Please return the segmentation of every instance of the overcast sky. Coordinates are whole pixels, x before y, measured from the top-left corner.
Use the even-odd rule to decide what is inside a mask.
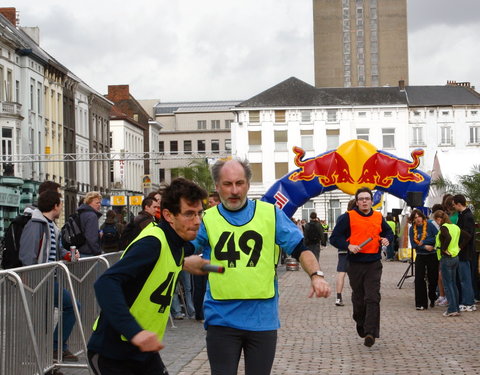
[[[20,13],[20,26],[38,26],[40,30],[40,45],[49,53],[98,92],[106,94],[108,85],[129,84],[131,93],[138,99],[159,99],[163,102],[205,100],[245,100],[292,76],[314,85],[313,56],[313,27],[312,0],[139,0],[126,2],[117,0],[13,0],[2,5],[16,7]],[[409,0],[408,5],[409,51],[409,76],[411,85],[443,85],[448,80],[469,81],[480,90],[480,51],[478,47],[480,32],[480,0]]]

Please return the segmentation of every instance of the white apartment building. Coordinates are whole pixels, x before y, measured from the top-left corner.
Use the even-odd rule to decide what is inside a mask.
[[[110,149],[112,153],[123,153],[127,152],[134,153],[143,153],[144,148],[143,139],[143,129],[126,116],[119,114],[112,113],[110,121],[111,145]],[[112,183],[112,190],[121,190],[125,192],[134,192],[138,193],[143,192],[142,182],[142,178],[144,174],[144,170],[143,161],[139,160],[121,160],[112,162],[113,185]]]
[[[419,169],[427,173],[431,173],[435,153],[449,150],[470,150],[480,161],[480,152],[478,134],[480,96],[466,87],[453,86],[341,88],[315,88],[293,77],[235,106],[236,121],[232,125],[232,154],[250,161],[253,173],[250,194],[252,198],[260,198],[278,179],[297,168],[294,162],[293,146],[299,146],[306,150],[305,158],[312,157],[333,149],[352,139],[363,139],[373,144],[378,150],[382,150],[404,159],[411,160],[410,153],[417,147],[425,150]],[[321,218],[333,223],[338,215],[345,211],[350,196],[337,189],[313,198],[295,213],[295,218],[307,218],[311,210],[315,210]],[[385,194],[384,213],[389,212],[394,208],[404,208],[405,202],[391,195]]]

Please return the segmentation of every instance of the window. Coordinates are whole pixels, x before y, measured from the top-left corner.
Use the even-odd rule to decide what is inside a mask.
[[[395,129],[393,128],[384,128],[383,130],[382,128],[383,147],[384,149],[388,148],[393,149],[391,148],[395,148]]]
[[[34,80],[31,80],[30,89],[30,106],[29,108],[32,112],[34,109]]]
[[[416,117],[420,117],[421,115],[420,111],[414,111],[414,116]]]
[[[219,153],[219,148],[220,148],[219,144],[219,140],[218,139],[215,139],[211,140],[211,149],[212,153]]]
[[[288,167],[288,162],[278,162],[280,163],[275,163],[275,178],[278,179],[279,179],[285,175],[289,172]]]
[[[412,130],[412,144],[415,145],[422,145],[424,144],[423,139],[423,131],[422,127],[413,127]]]
[[[15,99],[16,97],[15,101],[17,102],[20,102],[20,82],[17,80],[15,83]],[[38,111],[40,112],[40,107]]]
[[[231,152],[231,139],[225,139],[225,151],[229,153]]]
[[[314,150],[313,141],[313,130],[301,130],[300,134],[301,136],[301,147],[305,150]]]
[[[335,130],[326,130],[327,144],[327,150],[332,150],[336,149],[339,145],[339,130],[337,129],[333,129]]]
[[[312,200],[310,200],[306,202],[305,203],[302,207],[302,219],[306,220],[308,222],[310,219],[310,213],[314,211],[315,211],[314,204]]]
[[[327,122],[336,122],[337,120],[337,110],[327,110]]]
[[[366,116],[366,112],[362,111],[360,112],[358,112],[358,117],[365,118]]]
[[[450,145],[452,141],[451,136],[451,128],[447,126],[440,128],[441,138],[440,143],[444,145]]]
[[[178,141],[170,141],[170,153],[171,155],[178,154]]]
[[[211,120],[211,129],[220,129],[220,120]]]
[[[449,111],[443,111],[441,112],[442,116],[448,116],[449,115]]]
[[[311,122],[311,111],[307,110],[302,110],[301,113],[301,122],[303,123],[307,123]]]
[[[478,111],[477,110],[473,110],[470,112],[471,116],[477,116],[478,115]]]
[[[5,157],[6,156],[12,156],[13,154],[13,132],[12,128],[2,128],[1,150],[1,155]],[[10,160],[10,158],[6,158],[3,160]]]
[[[284,110],[275,110],[275,123],[285,123],[286,121],[286,111]]]
[[[160,183],[165,182],[165,170],[164,168],[160,168],[159,171],[159,177]]]
[[[388,111],[384,112],[384,117],[392,117],[392,112],[391,111]]]
[[[158,150],[159,148],[159,153],[162,154],[165,152],[164,145],[164,141],[159,141]]]
[[[191,154],[192,152],[192,141],[190,140],[184,140],[184,153],[187,154]]]
[[[225,120],[225,129],[231,129],[231,125],[233,122],[233,120],[229,119],[231,120]]]
[[[367,128],[357,128],[356,131],[357,139],[362,139],[368,141],[369,141],[369,129]]]
[[[197,145],[198,153],[205,153],[206,148],[206,144],[205,140],[197,140]]]
[[[469,143],[472,144],[479,144],[480,142],[480,126],[474,126],[470,127],[470,134]]]
[[[109,147],[112,148],[113,146],[113,132],[110,132],[109,141]]]
[[[260,121],[260,111],[249,111],[249,122],[252,123],[259,123]]]
[[[261,151],[262,142],[261,141],[261,132],[257,131],[251,131],[248,133],[249,139],[249,151]]]
[[[330,199],[330,205],[328,213],[329,217],[328,218],[328,222],[331,223],[336,223],[337,218],[342,214],[341,205],[339,200],[337,199]]]
[[[254,183],[260,183],[263,181],[262,164],[263,163],[250,163],[251,168],[252,172],[252,177],[251,182]]]
[[[197,120],[197,130],[206,130],[206,120]]]
[[[274,133],[275,151],[287,151],[288,132],[286,130],[284,131],[274,131]]]

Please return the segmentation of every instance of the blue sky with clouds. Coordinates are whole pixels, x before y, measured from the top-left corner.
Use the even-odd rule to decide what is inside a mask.
[[[312,0],[244,0],[240,1],[218,0],[139,0],[127,3],[116,0],[84,0],[80,2],[57,0],[15,0],[2,6],[14,6],[20,12],[20,26],[38,26],[40,30],[40,43],[43,48],[98,92],[106,94],[108,84],[129,84],[131,93],[138,99],[160,99],[164,101],[175,101],[247,99],[291,76],[314,84],[313,61],[313,27]],[[408,0],[409,54],[409,78],[412,85],[443,85],[448,80],[469,81],[480,90],[480,77],[478,39],[480,32],[480,0]]]

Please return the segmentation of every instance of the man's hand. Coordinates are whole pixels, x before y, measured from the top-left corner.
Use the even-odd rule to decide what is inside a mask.
[[[313,276],[311,282],[311,288],[310,292],[308,296],[310,298],[314,296],[314,295],[318,298],[322,297],[327,298],[329,297],[331,293],[331,289],[328,283],[323,277],[317,276]]]
[[[356,254],[361,250],[361,247],[357,245],[349,244],[348,247],[348,249],[351,253]]]
[[[131,343],[139,348],[143,352],[153,352],[158,351],[164,348],[164,346],[158,339],[157,335],[154,333],[146,330],[142,330],[131,339]]]
[[[192,255],[190,256],[185,258],[184,260],[184,264],[182,269],[192,274],[197,275],[206,275],[207,273],[201,269],[205,264],[209,264],[210,262],[209,260],[205,260],[200,256],[196,255]]]

